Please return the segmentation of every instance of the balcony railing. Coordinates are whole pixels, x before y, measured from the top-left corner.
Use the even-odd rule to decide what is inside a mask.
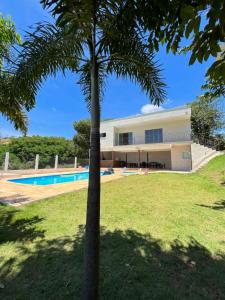
[[[120,137],[117,135],[115,136],[114,145],[114,146],[131,145],[149,144],[162,143],[169,143],[178,142],[191,141],[191,137],[190,133],[178,133],[176,134],[164,134],[163,137],[163,141],[161,142],[156,140],[152,142],[146,142],[145,135],[142,136],[134,135],[128,139],[126,136],[126,138]]]

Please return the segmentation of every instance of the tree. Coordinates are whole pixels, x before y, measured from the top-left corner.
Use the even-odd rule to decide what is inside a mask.
[[[55,159],[55,155],[59,155],[60,163],[67,163],[73,161],[75,155],[74,151],[74,147],[72,141],[61,137],[52,137],[34,136],[29,137],[25,137],[15,138],[11,139],[11,141],[9,145],[9,149],[10,153],[13,153],[20,159],[21,163],[34,162],[36,154],[39,154],[40,159],[39,162],[40,167],[45,167],[49,165],[53,167]]]
[[[221,46],[220,45],[221,51],[218,56],[215,62],[214,63],[207,72],[206,77],[206,83],[202,86],[203,90],[207,90],[205,94],[208,97],[214,98],[225,97],[225,49],[225,45]]]
[[[75,146],[75,150],[76,156],[78,156],[80,158],[87,158],[89,157],[90,141],[90,134],[91,124],[89,119],[84,119],[86,120],[75,121],[73,125],[74,129],[76,130],[76,134],[73,139],[73,141]]]
[[[18,44],[22,42],[18,33],[16,33],[15,27],[13,23],[10,18],[4,18],[2,14],[0,14],[0,70],[3,71],[4,65],[4,60],[10,61],[11,60],[10,49],[14,44]]]
[[[139,0],[136,5],[139,21],[143,26],[151,47],[158,51],[160,44],[165,44],[168,52],[177,53],[191,53],[189,63],[191,66],[197,60],[201,63],[208,60],[209,56],[217,58],[206,72],[206,82],[201,88],[208,90],[206,94],[212,97],[218,97],[225,94],[225,16],[225,1],[216,0],[202,0],[198,1],[192,0],[179,0],[169,1],[159,0],[156,2],[144,0]],[[185,37],[189,44],[184,47]]]
[[[2,165],[4,160],[5,152],[10,152],[10,165],[12,168],[19,169],[32,167],[33,169],[36,154],[39,154],[39,167],[44,168],[49,166],[54,167],[55,160],[55,156],[58,155],[60,164],[74,164],[75,151],[73,142],[64,138],[60,137],[29,136],[29,137],[10,138],[7,144],[1,145],[0,150],[0,165]]]
[[[193,138],[197,140],[200,144],[206,144],[216,139],[216,134],[220,129],[224,129],[225,122],[224,121],[224,113],[220,106],[220,99],[215,100],[210,97],[200,96],[191,105],[192,110],[191,121],[192,132]]]
[[[132,5],[123,1],[106,1],[88,0],[84,1],[76,0],[72,1],[66,0],[42,0],[41,2],[45,8],[51,9],[51,12],[56,20],[56,25],[45,23],[39,24],[33,32],[27,34],[22,51],[18,58],[18,66],[16,75],[14,80],[21,90],[25,89],[31,91],[34,99],[38,89],[49,74],[55,74],[58,70],[63,72],[68,69],[79,74],[79,81],[91,114],[90,165],[88,192],[85,243],[84,276],[83,299],[98,299],[99,265],[100,211],[100,102],[103,95],[103,88],[106,76],[114,73],[118,77],[130,78],[133,82],[137,83],[150,98],[153,104],[158,105],[165,100],[165,85],[162,81],[159,68],[154,61],[154,57],[142,31]]]
[[[28,93],[28,97],[24,97],[27,91],[20,91],[20,96],[14,97],[12,94],[13,80],[13,76],[15,69],[16,64],[14,60],[12,50],[17,51],[15,47],[21,43],[20,36],[16,32],[15,27],[13,23],[10,18],[4,18],[0,13],[0,112],[9,120],[13,123],[16,129],[19,129],[26,133],[27,127],[27,118],[24,110],[32,108],[32,103],[29,98],[29,91]]]

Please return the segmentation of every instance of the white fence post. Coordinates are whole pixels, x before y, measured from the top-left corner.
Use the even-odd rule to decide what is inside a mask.
[[[8,171],[9,161],[9,152],[6,152],[5,157],[4,167],[4,171]]]
[[[58,167],[58,155],[56,155],[55,158],[55,169],[59,168]]]
[[[74,167],[76,170],[77,166],[77,157],[75,157],[74,163]]]
[[[39,154],[36,154],[35,161],[35,170],[38,170],[39,164]]]

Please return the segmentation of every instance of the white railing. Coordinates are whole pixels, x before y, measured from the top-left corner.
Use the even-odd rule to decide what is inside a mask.
[[[163,140],[162,142],[156,141],[152,143],[147,142],[145,138],[145,135],[140,136],[133,134],[133,136],[128,138],[120,137],[117,134],[115,137],[114,146],[131,145],[149,144],[160,143],[169,143],[178,142],[191,141],[191,134],[189,133],[183,132],[185,133],[178,133],[164,134],[163,136]]]

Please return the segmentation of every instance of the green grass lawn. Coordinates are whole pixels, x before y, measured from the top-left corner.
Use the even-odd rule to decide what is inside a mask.
[[[225,299],[225,188],[224,184],[225,156],[216,158],[198,173],[192,174],[165,174],[135,175],[102,185],[101,234],[101,299],[113,300],[160,299]],[[86,190],[76,193],[72,193],[37,202],[19,209],[15,209],[4,206],[0,206],[0,299],[58,299],[80,299],[83,258],[83,239],[86,205]]]

